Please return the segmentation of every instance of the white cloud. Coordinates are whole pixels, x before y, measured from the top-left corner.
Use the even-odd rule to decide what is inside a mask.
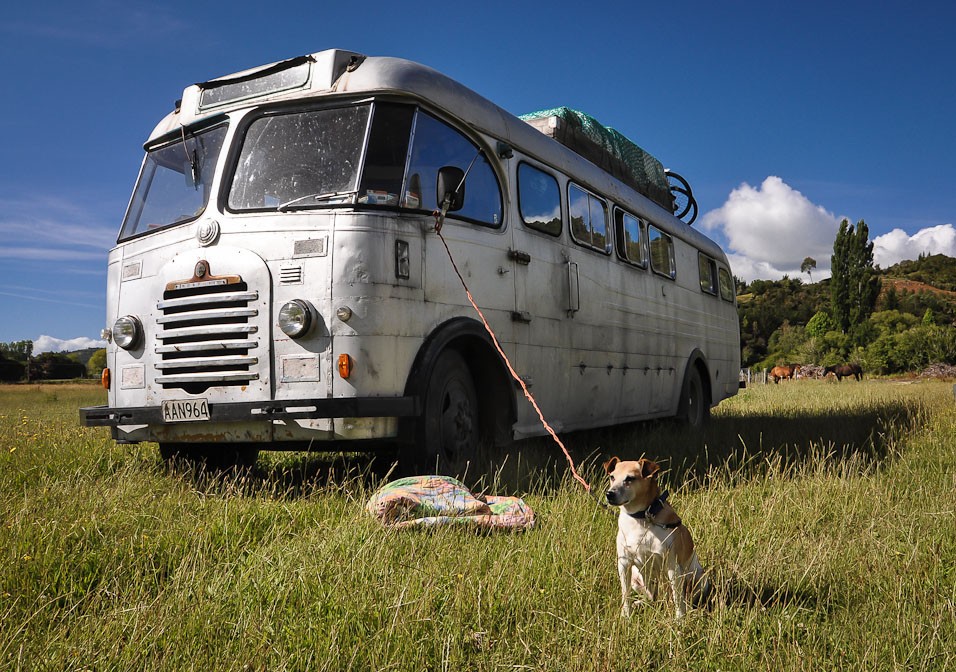
[[[6,282],[0,289],[0,294],[11,295],[13,277],[28,277],[21,272],[25,265],[33,267],[39,262],[45,262],[52,270],[41,279],[33,275],[32,282],[52,282],[51,277],[80,272],[101,273],[105,270],[108,252],[115,242],[115,227],[105,221],[105,216],[94,211],[95,206],[57,196],[29,195],[7,198],[0,194],[0,271],[8,271]],[[71,302],[60,291],[55,297],[40,300],[59,302]],[[28,289],[24,296],[36,294]]]
[[[46,335],[42,335],[33,340],[33,354],[35,355],[47,352],[67,352],[90,348],[105,348],[107,344],[105,340],[99,340],[86,337],[80,337],[69,339],[61,339]]]
[[[75,249],[71,249],[51,247],[46,248],[30,247],[0,247],[0,258],[5,258],[21,260],[58,261],[73,261],[77,262],[88,261],[99,261],[105,267],[107,258],[107,251],[93,252],[81,252]]]
[[[749,282],[754,279],[778,279],[784,276],[803,277],[800,266],[806,257],[816,259],[818,266],[812,272],[813,282],[829,277],[833,243],[842,218],[813,203],[778,177],[770,176],[757,188],[745,183],[731,192],[723,206],[703,215],[702,228],[723,233],[727,240],[728,257],[735,275]],[[912,236],[899,228],[871,239],[874,245],[874,263],[885,269],[903,260],[915,259],[921,254],[944,254],[956,258],[956,227],[951,223],[921,229]]]
[[[45,250],[56,252],[69,251],[90,258],[99,251],[102,260],[115,241],[115,224],[104,220],[101,214],[93,212],[88,206],[71,201],[42,195],[14,199],[0,198],[0,236],[4,242],[3,256],[31,258]]]
[[[722,231],[728,241],[729,255],[734,274],[748,281],[756,278],[777,279],[788,273],[792,278],[801,276],[800,266],[806,257],[812,257],[819,264],[813,272],[813,279],[818,280],[829,275],[829,261],[835,236],[841,219],[820,206],[814,204],[803,195],[775,176],[768,176],[758,188],[745,183],[732,191],[724,205],[705,214],[701,221],[704,229]]]
[[[874,262],[880,266],[885,268],[904,260],[916,259],[921,254],[942,254],[952,257],[956,257],[956,228],[951,224],[944,224],[920,230],[912,236],[900,229],[895,229],[886,234],[874,238]]]

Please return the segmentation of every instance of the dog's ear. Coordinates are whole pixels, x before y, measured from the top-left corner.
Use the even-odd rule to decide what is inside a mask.
[[[653,461],[643,458],[640,460],[641,468],[641,476],[644,478],[651,478],[661,471],[661,467]]]
[[[609,474],[612,472],[619,461],[619,458],[615,456],[611,458],[604,464],[604,468],[607,474]]]

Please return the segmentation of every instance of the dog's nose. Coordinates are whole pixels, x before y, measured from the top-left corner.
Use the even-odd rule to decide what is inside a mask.
[[[609,503],[613,503],[613,497],[614,499],[613,491],[611,490],[607,490],[605,494],[606,499]]]

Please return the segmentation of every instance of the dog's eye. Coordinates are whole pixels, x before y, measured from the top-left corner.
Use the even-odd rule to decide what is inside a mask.
[[[630,483],[634,481],[634,477],[632,476],[627,476],[623,479],[625,483]]]

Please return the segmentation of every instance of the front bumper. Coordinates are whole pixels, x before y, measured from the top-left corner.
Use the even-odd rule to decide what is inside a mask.
[[[210,422],[221,423],[308,419],[387,417],[415,417],[421,415],[421,405],[417,397],[366,397],[362,398],[332,398],[209,404]],[[86,426],[106,426],[153,425],[170,424],[163,421],[161,406],[112,408],[105,406],[79,408],[80,422]]]

